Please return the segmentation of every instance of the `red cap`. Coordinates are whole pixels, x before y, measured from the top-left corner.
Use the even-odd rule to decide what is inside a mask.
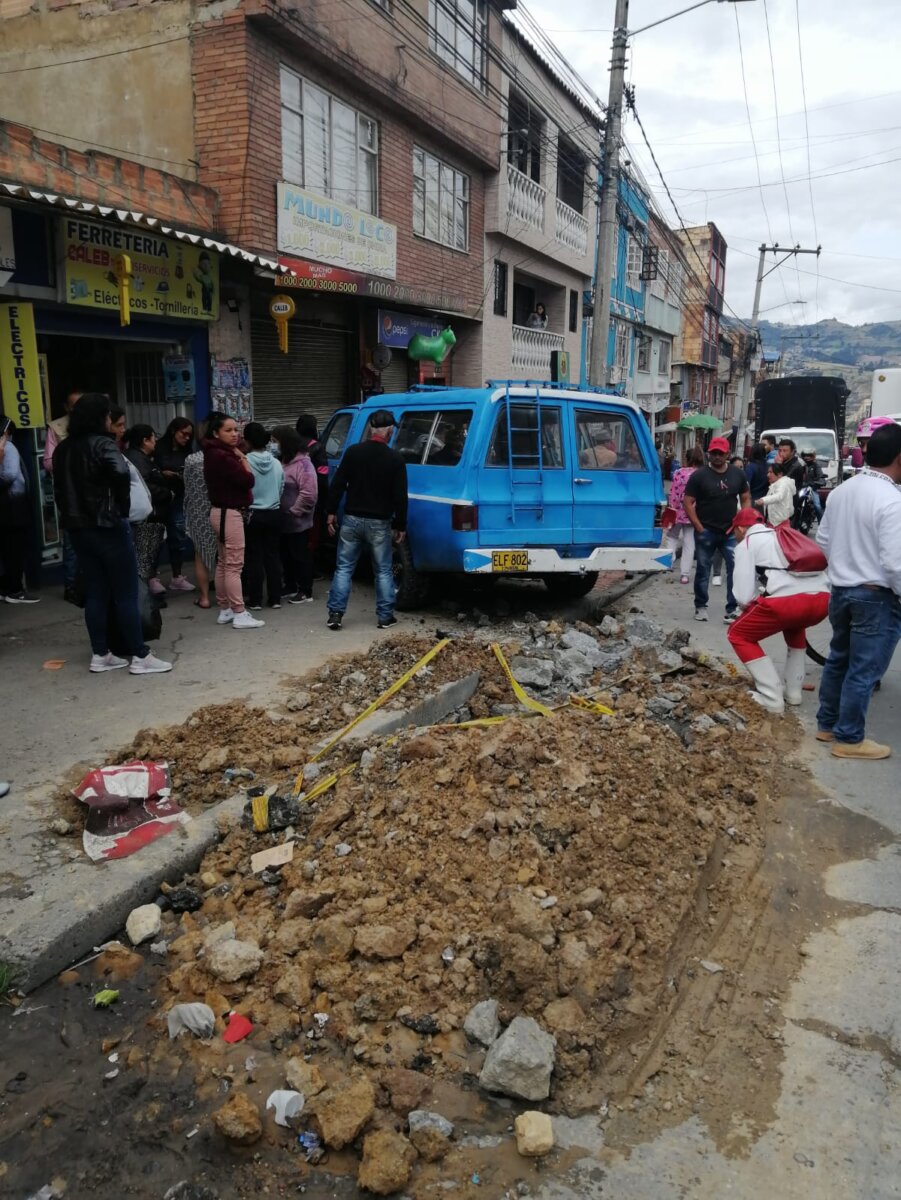
[[[723,437],[716,437],[711,440],[708,446],[708,452],[715,451],[720,451],[728,454],[731,448],[727,439]]]
[[[731,533],[737,528],[746,528],[758,524],[762,519],[759,513],[752,508],[741,508],[737,513],[727,532]]]

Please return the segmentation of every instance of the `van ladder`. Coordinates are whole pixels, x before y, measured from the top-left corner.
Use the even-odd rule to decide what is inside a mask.
[[[538,519],[542,520],[544,511],[543,496],[543,436],[540,388],[536,384],[535,397],[535,428],[528,425],[513,425],[509,382],[505,389],[504,405],[507,433],[508,467],[510,490],[511,514],[511,524],[516,524],[517,512],[534,511],[539,514]],[[514,436],[518,434],[525,434],[528,442],[529,435],[534,435],[537,441],[538,475],[537,485],[539,493],[538,503],[517,503],[516,488],[526,487],[535,489],[536,481],[516,479],[516,469],[534,469],[535,454],[518,454],[514,452]]]

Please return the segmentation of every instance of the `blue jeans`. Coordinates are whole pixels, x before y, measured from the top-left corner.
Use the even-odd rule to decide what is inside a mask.
[[[823,669],[820,687],[817,723],[819,730],[833,732],[836,741],[855,745],[864,739],[867,708],[876,685],[887,670],[901,635],[901,599],[887,588],[833,587],[829,607],[829,616],[833,632],[828,659]]]
[[[93,653],[103,656],[110,651],[108,623],[112,605],[121,639],[129,655],[144,657],[150,652],[144,641],[139,603],[137,560],[130,527],[126,520],[122,520],[113,528],[94,527],[72,530],[70,534],[82,575],[85,593],[85,620]]]
[[[696,566],[694,584],[695,609],[707,608],[709,598],[709,583],[714,556],[718,551],[726,565],[727,598],[726,612],[734,612],[737,608],[737,603],[732,589],[733,577],[734,555],[736,543],[734,537],[727,533],[705,528],[701,533],[696,532],[695,541]]]
[[[168,510],[166,518],[166,540],[165,545],[171,567],[173,577],[181,576],[185,558],[193,557],[193,549],[186,536],[184,505],[182,497],[175,497]]]
[[[65,589],[74,589],[78,583],[79,565],[71,534],[64,531],[62,535],[62,554],[64,581]]]
[[[369,548],[375,580],[377,619],[382,620],[393,616],[396,593],[392,562],[393,555],[391,521],[344,515],[339,534],[336,567],[327,601],[328,611],[342,614],[346,611],[354,571],[365,548]]]

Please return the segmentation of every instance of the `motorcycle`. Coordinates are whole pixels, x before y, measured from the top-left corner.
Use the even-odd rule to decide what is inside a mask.
[[[809,534],[818,517],[813,498],[813,489],[809,486],[803,486],[798,494],[797,502],[794,514],[791,519],[791,526],[805,535]]]

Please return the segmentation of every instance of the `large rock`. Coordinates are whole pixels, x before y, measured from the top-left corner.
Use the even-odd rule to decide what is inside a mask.
[[[554,1147],[554,1133],[551,1118],[545,1113],[534,1111],[527,1111],[516,1118],[514,1124],[518,1152],[523,1156],[536,1157],[546,1155]]]
[[[351,815],[353,811],[353,805],[349,796],[341,796],[334,799],[330,806],[318,815],[311,824],[308,835],[308,839],[311,843],[320,838],[325,838],[344,823]]]
[[[284,919],[289,920],[299,917],[310,918],[315,917],[335,896],[334,891],[326,891],[306,892],[296,888],[288,896],[285,903]]]
[[[409,1138],[420,1157],[429,1162],[435,1162],[442,1158],[449,1150],[455,1127],[449,1120],[437,1113],[424,1110],[414,1110],[408,1114]]]
[[[222,1107],[213,1114],[213,1122],[219,1132],[229,1140],[240,1145],[250,1145],[257,1141],[262,1134],[262,1122],[257,1108],[244,1092],[238,1092]]]
[[[290,966],[283,971],[273,988],[273,996],[279,1003],[291,1008],[300,1008],[305,1007],[310,1003],[312,996],[312,977],[310,972],[302,966]]]
[[[285,1071],[286,1079],[289,1087],[299,1092],[307,1099],[320,1093],[325,1089],[325,1082],[317,1066],[299,1057],[294,1057],[287,1061]]]
[[[205,959],[208,971],[222,981],[230,983],[254,975],[261,965],[264,957],[263,952],[256,943],[234,939],[221,942],[214,946]]]
[[[551,1075],[554,1067],[556,1039],[542,1029],[532,1017],[517,1017],[490,1047],[479,1080],[480,1085],[487,1090],[526,1100],[543,1100],[549,1096]]]
[[[624,620],[625,633],[627,641],[634,646],[640,648],[661,645],[664,640],[664,632],[661,626],[641,615],[629,615]]]
[[[586,1033],[586,1018],[583,1010],[575,998],[567,996],[555,1000],[549,1003],[543,1011],[543,1018],[548,1028],[556,1034],[567,1034],[575,1036]]]
[[[375,1093],[372,1085],[366,1077],[359,1077],[322,1093],[316,1097],[314,1110],[324,1143],[334,1149],[340,1149],[354,1140],[362,1131],[372,1117],[375,1110]]]
[[[354,942],[354,930],[348,926],[341,917],[336,916],[316,922],[309,940],[310,949],[320,961],[337,962],[345,961],[352,953]]]
[[[409,1141],[402,1135],[390,1129],[383,1129],[370,1134],[364,1140],[362,1160],[357,1181],[360,1187],[377,1195],[390,1195],[403,1189],[410,1178],[416,1157],[416,1153]]]
[[[216,771],[224,769],[229,763],[229,752],[227,748],[223,747],[219,747],[210,749],[198,764],[198,770],[202,773],[212,773]]]
[[[543,689],[549,687],[553,681],[554,675],[554,663],[548,660],[518,656],[512,659],[510,663],[511,671],[518,682],[523,685]]]
[[[496,1040],[500,1033],[500,1024],[498,1016],[498,1004],[496,1000],[488,999],[478,1003],[471,1008],[464,1021],[464,1031],[471,1040],[488,1047]]]
[[[549,911],[540,908],[537,901],[528,892],[512,892],[508,900],[504,924],[508,930],[538,942],[546,948],[553,947],[555,940],[554,928]]]
[[[430,1090],[430,1079],[420,1072],[401,1067],[387,1069],[381,1076],[381,1082],[389,1095],[391,1107],[401,1113],[408,1113],[419,1105]]]
[[[161,911],[157,904],[146,904],[133,909],[126,920],[126,933],[134,946],[155,938],[161,930]]]
[[[401,957],[417,937],[415,927],[411,923],[394,926],[384,925],[364,925],[357,929],[354,941],[354,949],[364,957],[388,960]]]
[[[590,659],[599,653],[599,647],[595,638],[577,630],[567,630],[560,639],[560,644],[568,649],[575,649]]]

